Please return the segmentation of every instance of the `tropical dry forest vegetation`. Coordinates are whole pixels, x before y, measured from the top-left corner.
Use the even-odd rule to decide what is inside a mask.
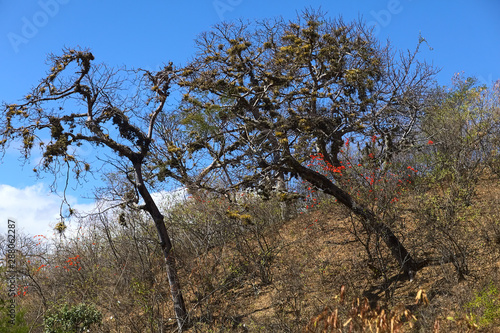
[[[434,79],[438,69],[421,59],[420,50],[430,47],[422,36],[413,50],[399,50],[378,41],[361,21],[349,23],[308,10],[294,21],[272,19],[264,21],[222,23],[198,37],[192,61],[180,66],[168,62],[161,71],[109,67],[96,61],[90,50],[69,48],[49,56],[48,73],[19,103],[3,105],[0,126],[2,148],[19,147],[21,157],[41,156],[35,174],[54,178],[59,194],[90,180],[100,180],[94,196],[100,211],[90,214],[76,211],[65,199],[54,235],[17,236],[14,265],[16,317],[11,323],[8,290],[9,268],[2,266],[1,332],[433,332],[500,331],[500,228],[498,207],[500,202],[500,83],[480,86],[475,79],[457,74],[448,86],[439,86]],[[186,199],[159,199],[166,189],[176,187],[187,189]],[[3,257],[9,258],[7,234],[1,238]],[[79,226],[72,233],[67,225]]]

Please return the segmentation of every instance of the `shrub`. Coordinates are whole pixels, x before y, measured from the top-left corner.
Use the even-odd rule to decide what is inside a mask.
[[[475,294],[474,299],[470,302],[466,304],[466,308],[470,314],[469,315],[469,319],[471,322],[471,324],[475,324],[481,327],[485,327],[491,325],[496,319],[500,318],[500,307],[499,290],[494,284],[490,282],[490,284]]]
[[[92,305],[88,305],[84,303],[81,303],[70,308],[65,304],[60,308],[46,315],[44,319],[44,323],[45,333],[82,333],[89,329],[94,325],[100,325],[102,321],[102,313]]]
[[[17,310],[15,314],[14,323],[12,323],[12,319],[9,314],[8,302],[0,299],[0,332],[9,333],[28,333],[30,329],[24,318],[26,310],[20,309],[15,309]]]

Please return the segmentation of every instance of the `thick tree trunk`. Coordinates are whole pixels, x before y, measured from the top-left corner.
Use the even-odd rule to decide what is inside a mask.
[[[136,173],[137,188],[145,204],[145,209],[151,216],[155,224],[160,240],[161,248],[165,259],[168,279],[178,326],[179,332],[183,332],[184,328],[188,325],[188,316],[178,278],[175,258],[172,249],[172,244],[165,225],[164,218],[150,194],[143,181],[140,165],[134,165]]]
[[[400,265],[402,269],[411,280],[419,267],[408,251],[393,232],[390,227],[384,223],[370,210],[360,205],[346,192],[334,184],[326,177],[318,173],[303,166],[292,157],[288,157],[288,165],[304,179],[320,189],[324,192],[335,197],[340,202],[361,218],[362,223],[367,227],[373,229],[382,239]]]

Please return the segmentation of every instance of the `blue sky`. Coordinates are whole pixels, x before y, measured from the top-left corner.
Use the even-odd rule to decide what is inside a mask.
[[[63,47],[89,47],[98,61],[113,66],[139,67],[153,70],[170,61],[181,66],[192,57],[195,51],[194,39],[199,34],[210,29],[212,25],[225,20],[246,19],[252,20],[281,16],[290,20],[306,7],[320,8],[333,18],[341,15],[347,22],[361,17],[371,26],[379,39],[383,41],[389,39],[395,48],[403,50],[416,47],[420,33],[434,50],[424,48],[420,57],[442,69],[437,78],[440,85],[448,85],[453,74],[464,71],[465,75],[476,76],[486,85],[500,78],[500,1],[492,0],[461,1],[395,0],[264,1],[260,0],[209,0],[187,1],[148,0],[140,2],[127,0],[88,1],[68,0],[12,1],[0,0],[0,102],[14,103],[26,95],[30,88],[38,82],[47,71],[46,58],[48,53],[60,53]],[[37,180],[31,171],[36,156],[23,167],[14,149],[7,153],[0,165],[0,233],[6,230],[7,217],[15,217],[28,233],[43,232],[50,223],[55,223],[61,199],[49,192],[50,178]],[[70,191],[72,203],[84,209],[92,206],[89,201],[82,198],[91,194],[92,186],[100,184],[97,179],[83,188]]]

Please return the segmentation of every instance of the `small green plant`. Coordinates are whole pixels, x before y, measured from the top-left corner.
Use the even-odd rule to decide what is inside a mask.
[[[470,313],[468,317],[472,324],[476,324],[480,327],[485,327],[492,324],[496,319],[500,318],[500,307],[499,290],[494,284],[490,282],[488,286],[484,288],[480,291],[476,293],[474,299],[465,306],[468,312]]]
[[[88,305],[84,303],[81,303],[77,305],[70,307],[66,304],[50,313],[45,316],[44,321],[44,325],[45,333],[84,333],[95,325],[100,325],[102,321],[102,313],[92,305]]]
[[[30,329],[24,317],[26,310],[21,309],[17,308],[15,313],[15,317],[13,318],[10,316],[8,304],[5,300],[0,299],[0,332],[11,333],[28,333]]]

